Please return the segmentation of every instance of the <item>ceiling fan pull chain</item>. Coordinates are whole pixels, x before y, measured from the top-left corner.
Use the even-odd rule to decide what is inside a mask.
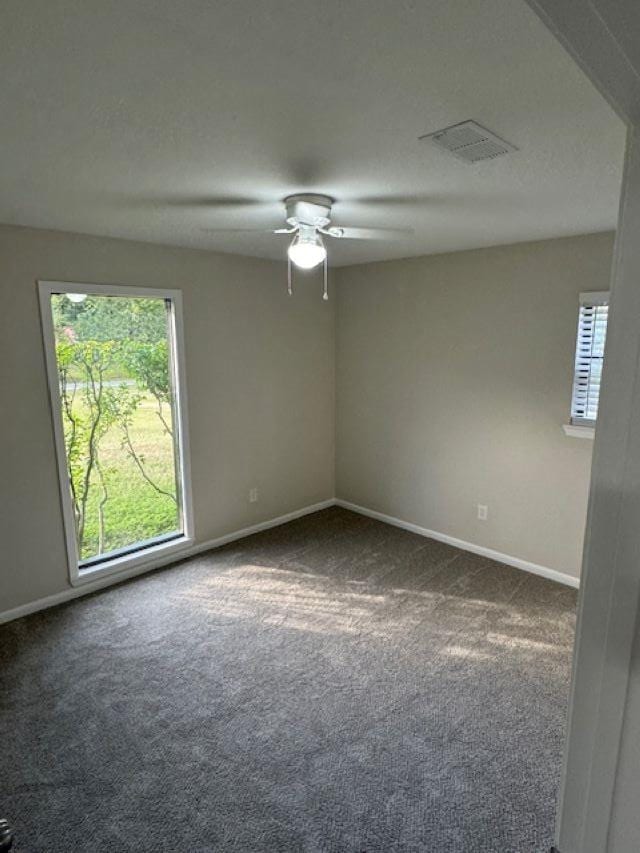
[[[324,278],[324,283],[323,300],[328,301],[328,267],[327,258],[326,254],[323,262]]]
[[[287,266],[287,283],[288,295],[291,296],[292,294],[292,267],[291,260],[288,256],[287,261],[288,261]]]

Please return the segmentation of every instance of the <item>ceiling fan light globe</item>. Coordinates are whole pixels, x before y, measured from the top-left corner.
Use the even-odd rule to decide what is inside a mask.
[[[297,267],[303,269],[311,269],[322,263],[326,257],[326,249],[320,242],[301,242],[295,241],[289,246],[288,253],[291,262]]]

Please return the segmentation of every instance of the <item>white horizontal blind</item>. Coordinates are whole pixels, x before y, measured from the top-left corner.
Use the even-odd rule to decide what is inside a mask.
[[[597,418],[607,326],[609,292],[580,293],[580,306],[575,361],[574,379],[571,412],[571,423],[579,425],[594,425]]]

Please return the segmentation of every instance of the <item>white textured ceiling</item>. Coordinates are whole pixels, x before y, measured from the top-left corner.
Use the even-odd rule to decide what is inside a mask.
[[[0,33],[0,222],[83,232],[275,258],[283,257],[287,238],[258,234],[206,233],[205,228],[268,228],[282,225],[281,199],[291,192],[323,192],[335,197],[334,222],[342,225],[413,227],[412,236],[381,242],[331,242],[330,257],[338,265],[603,230],[616,227],[625,127],[522,0],[138,0],[129,3],[100,0],[3,0]],[[517,145],[518,153],[471,167],[418,140],[418,136],[470,117]]]

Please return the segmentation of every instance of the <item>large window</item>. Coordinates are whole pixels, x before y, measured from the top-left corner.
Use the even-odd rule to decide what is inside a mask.
[[[571,411],[571,423],[576,426],[594,427],[597,419],[607,329],[609,292],[587,292],[580,294],[580,302]]]
[[[172,291],[40,282],[42,315],[68,548],[72,579],[83,579],[98,572],[120,570],[185,546],[190,537],[190,506],[186,462],[183,412],[184,383],[181,379],[179,293]]]

